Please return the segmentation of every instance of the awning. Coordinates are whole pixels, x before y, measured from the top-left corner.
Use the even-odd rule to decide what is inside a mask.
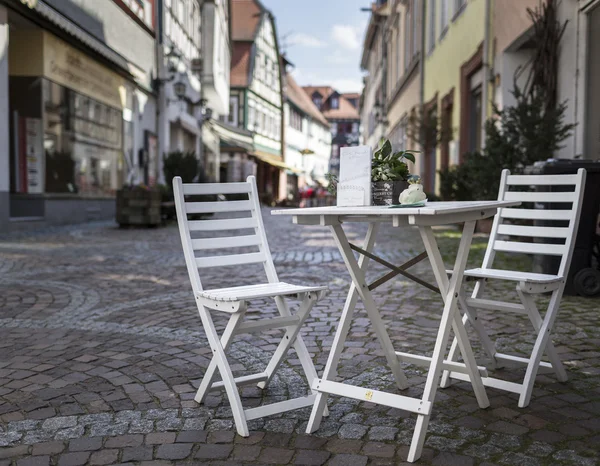
[[[236,148],[252,153],[254,150],[254,143],[252,133],[243,129],[237,128],[222,122],[214,120],[210,120],[210,125],[221,141],[221,146]]]
[[[262,161],[275,167],[291,171],[295,174],[302,174],[303,171],[294,167],[289,166],[283,161],[281,157],[263,152],[258,151],[250,154],[255,157]]]
[[[64,16],[46,4],[39,0],[33,9],[46,19],[96,52],[120,68],[131,76],[128,61],[122,56]]]

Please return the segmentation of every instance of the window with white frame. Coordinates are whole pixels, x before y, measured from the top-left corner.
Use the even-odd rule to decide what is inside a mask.
[[[291,107],[290,108],[290,127],[296,130],[301,132],[302,130],[302,116],[295,108]]]
[[[436,6],[437,0],[429,0],[429,6],[428,10],[429,14],[428,23],[428,53],[430,53],[434,50],[436,41],[436,26],[435,22],[436,12]]]
[[[239,104],[237,96],[230,96],[229,107],[228,123],[229,123],[234,126],[238,126],[238,118]]]
[[[251,131],[255,131],[255,122],[256,120],[255,109],[253,106],[249,106],[248,111],[248,120],[247,129]]]

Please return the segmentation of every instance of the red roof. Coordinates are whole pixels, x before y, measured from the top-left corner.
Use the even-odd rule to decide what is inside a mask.
[[[230,84],[231,87],[244,87],[248,85],[249,74],[251,54],[252,43],[248,42],[234,42],[233,47],[233,51],[231,61]]]
[[[330,125],[324,116],[314,104],[311,99],[296,82],[290,74],[286,74],[286,88],[287,98],[296,106],[306,114],[323,124],[324,126],[329,127]]]
[[[360,116],[357,109],[353,106],[347,98],[357,98],[361,95],[354,93],[350,94],[341,94],[337,93],[339,97],[339,104],[337,109],[331,109],[330,104],[330,98],[335,91],[331,86],[303,86],[303,89],[307,95],[311,98],[315,91],[320,93],[323,97],[323,102],[320,111],[329,121],[336,120],[345,119],[360,120]]]
[[[260,5],[254,0],[232,0],[231,5],[232,9],[231,13],[232,41],[253,41],[260,21],[263,10]]]

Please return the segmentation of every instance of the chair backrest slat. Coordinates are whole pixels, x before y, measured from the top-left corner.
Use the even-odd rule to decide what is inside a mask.
[[[266,259],[264,252],[259,252],[255,253],[251,253],[204,257],[195,258],[196,267],[203,268],[221,266],[229,266],[250,264],[257,263],[264,263]]]
[[[563,202],[567,203],[572,202],[575,200],[578,193],[572,192],[530,192],[506,191],[504,196],[504,200],[510,201],[533,202]]]
[[[207,213],[237,212],[251,211],[252,207],[250,200],[243,200],[241,201],[228,201],[206,202],[186,202],[185,207],[186,213],[190,214]]]
[[[495,251],[514,252],[532,254],[542,254],[547,255],[562,256],[566,251],[565,245],[557,244],[535,243],[495,240],[493,246]]]
[[[259,246],[261,243],[261,238],[257,235],[249,235],[245,236],[222,237],[212,238],[191,239],[191,243],[194,250],[219,249],[236,247]]]
[[[251,192],[251,188],[248,182],[238,182],[234,183],[213,183],[191,184],[183,184],[183,195],[205,195],[228,194],[248,194]]]
[[[268,246],[259,204],[255,178],[251,175],[246,182],[238,183],[183,184],[180,177],[175,177],[173,183],[178,223],[189,276],[195,292],[203,289],[198,269],[214,267],[239,266],[262,263],[269,282],[278,282],[277,277]],[[215,218],[211,217],[198,220],[189,220],[188,215],[215,214]],[[235,195],[234,200],[215,201],[220,194]],[[211,249],[224,252],[218,255],[210,254]],[[202,236],[197,238],[192,238],[192,232]],[[252,230],[252,235],[241,230]]]
[[[536,220],[570,220],[573,214],[571,210],[555,210],[537,209],[515,208],[504,208],[499,210],[499,216],[502,218]]]
[[[501,224],[498,229],[498,234],[513,236],[519,236],[537,238],[568,238],[571,229],[563,227],[528,226]]]
[[[554,186],[577,185],[578,174],[573,175],[508,175],[507,180],[507,185],[530,186]]]
[[[519,201],[523,203],[541,203],[544,208],[532,209],[528,204],[521,208],[504,208],[499,210],[494,220],[487,249],[482,264],[482,268],[491,268],[497,251],[517,253],[550,255],[561,257],[558,275],[567,276],[578,228],[586,176],[585,169],[579,169],[576,175],[510,175],[509,170],[503,170],[498,195],[499,200]],[[524,221],[538,221],[532,225],[523,225]],[[533,238],[534,242],[527,242],[521,238]],[[550,190],[557,185],[559,190]],[[565,208],[570,203],[571,209]],[[536,191],[537,186],[543,187]],[[569,186],[574,187],[570,191]]]
[[[189,231],[217,231],[236,230],[257,228],[259,226],[255,218],[236,218],[234,219],[199,220],[188,221]]]

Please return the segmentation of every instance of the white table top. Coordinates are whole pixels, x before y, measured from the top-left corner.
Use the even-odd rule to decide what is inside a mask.
[[[298,208],[277,210],[271,211],[272,215],[313,216],[345,216],[349,215],[368,216],[419,216],[426,215],[430,216],[446,214],[461,213],[483,210],[495,209],[503,207],[517,206],[521,202],[509,201],[462,201],[460,202],[429,202],[423,207],[392,208],[388,206],[341,207],[334,206],[322,207]]]

